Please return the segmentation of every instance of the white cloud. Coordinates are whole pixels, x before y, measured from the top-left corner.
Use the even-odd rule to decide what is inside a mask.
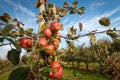
[[[98,7],[102,6],[106,4],[105,2],[95,2],[89,5],[90,10],[91,9],[94,9]]]
[[[10,5],[12,5],[12,6],[16,8],[14,9],[18,9],[27,14],[33,17],[35,17],[35,13],[30,10],[27,8],[19,4],[17,4],[13,2],[10,0],[3,0]]]

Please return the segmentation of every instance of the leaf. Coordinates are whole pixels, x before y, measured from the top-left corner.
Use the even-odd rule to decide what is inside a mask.
[[[2,33],[3,36],[7,36],[9,33],[14,27],[14,25],[13,24],[9,24],[7,25],[3,28]]]
[[[76,7],[78,3],[78,1],[74,1],[76,2],[73,2],[72,7],[75,8],[76,8]]]
[[[10,22],[3,16],[0,16],[0,20],[6,23]]]
[[[16,22],[17,22],[19,21],[15,18],[11,21]]]
[[[63,8],[64,7],[65,8],[69,8],[69,6],[65,0]]]
[[[32,28],[27,29],[29,30],[25,30],[26,33],[31,34],[33,30]]]
[[[8,13],[5,13],[3,14],[5,18],[6,19],[9,21],[11,20],[11,18]]]
[[[118,34],[112,31],[113,30],[109,30],[105,33],[108,35],[113,38],[117,39],[118,38]]]
[[[12,62],[12,64],[17,65],[19,63],[20,57],[19,59],[20,53],[15,49],[11,49],[13,50],[8,51],[7,56],[8,60]]]
[[[94,34],[90,34],[90,41],[91,45],[94,45],[96,41],[96,36]]]
[[[24,56],[23,54],[22,58],[21,58],[23,63],[27,64],[27,60],[28,60],[25,54]]]
[[[4,38],[6,39],[12,44],[13,44],[16,49],[21,53],[21,49],[20,45],[15,43],[12,39],[8,38]]]
[[[9,76],[8,80],[28,80],[26,79],[30,71],[30,68],[28,67],[20,67],[16,69],[11,72]]]
[[[84,14],[84,12],[85,8],[83,6],[81,7],[77,10],[77,14],[81,14],[80,15]]]
[[[2,36],[0,39],[0,42],[3,42],[4,40],[4,38]]]
[[[35,6],[37,8],[41,7],[40,6],[40,2],[38,1],[36,1]]]
[[[110,19],[106,17],[102,17],[101,19],[100,17],[99,24],[105,26],[109,26],[110,24]]]
[[[80,24],[79,22],[79,27],[80,31],[82,31],[82,27],[83,27],[81,22]]]

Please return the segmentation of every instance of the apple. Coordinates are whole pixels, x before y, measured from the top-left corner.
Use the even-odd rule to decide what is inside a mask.
[[[59,40],[57,39],[53,39],[52,42],[55,47],[58,47],[59,45]]]
[[[49,27],[52,32],[58,32],[56,31],[60,30],[61,27],[59,22],[53,22],[49,25],[51,26]]]
[[[54,45],[52,44],[50,44],[46,46],[46,48],[45,53],[48,54],[53,54],[54,50]]]
[[[53,73],[51,72],[50,71],[48,77],[51,78],[53,78]]]
[[[49,28],[45,28],[43,31],[44,35],[47,37],[51,37],[52,35],[52,33],[50,29]]]
[[[29,72],[27,78],[27,80],[29,80],[34,77],[33,73],[31,72]]]
[[[58,79],[62,77],[63,71],[62,66],[60,66],[58,72],[57,71],[54,75],[53,73],[53,78]]]
[[[46,38],[43,38],[43,37],[39,39],[37,44],[39,48],[40,47],[44,47],[48,45],[48,40],[47,42]]]
[[[19,44],[22,46],[20,47],[27,48],[31,48],[32,46],[32,40],[29,38],[22,38],[20,39],[19,40]]]
[[[62,67],[59,63],[58,61],[54,61],[50,63],[50,67],[52,68],[54,72],[52,73],[53,72],[49,72],[49,75],[51,74],[51,78],[50,76],[48,77],[50,78],[58,79],[62,77],[63,71]]]
[[[59,32],[55,32],[54,35],[55,37],[59,39],[61,35]]]

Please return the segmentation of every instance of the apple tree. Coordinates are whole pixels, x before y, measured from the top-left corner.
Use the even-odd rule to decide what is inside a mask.
[[[50,78],[53,79],[62,79],[63,69],[59,61],[60,57],[59,59],[58,49],[60,41],[61,41],[60,38],[64,38],[68,42],[69,48],[69,53],[72,53],[73,51],[73,47],[74,43],[73,41],[78,39],[78,38],[86,36],[90,36],[90,41],[92,45],[94,44],[96,39],[95,34],[101,33],[105,33],[116,39],[118,38],[117,33],[113,32],[118,30],[111,30],[113,29],[103,31],[101,32],[91,32],[87,33],[84,35],[76,35],[76,30],[73,25],[70,29],[69,28],[68,34],[65,36],[60,35],[59,31],[62,30],[63,30],[63,25],[64,24],[60,23],[60,19],[68,14],[76,14],[81,15],[83,14],[85,9],[83,6],[79,7],[77,7],[78,2],[77,1],[73,2],[71,6],[66,2],[64,3],[62,8],[57,7],[55,4],[51,4],[46,0],[37,0],[35,4],[35,7],[39,9],[40,11],[36,16],[38,24],[39,24],[37,33],[33,33],[33,29],[31,28],[30,28],[26,30],[21,26],[25,26],[24,25],[22,22],[15,18],[11,18],[9,14],[7,13],[3,13],[3,15],[0,15],[0,46],[9,45],[10,45],[11,49],[12,50],[8,51],[7,57],[9,61],[11,61],[12,64],[17,65],[18,65],[20,60],[22,60],[25,64],[25,66],[19,67],[14,70],[10,73],[9,78],[8,80],[46,80]],[[104,26],[108,26],[110,25],[110,21],[108,18],[104,17],[99,20],[99,23]],[[20,55],[22,51],[22,47],[23,48],[26,50],[26,54],[21,57],[23,58],[20,58]],[[80,31],[82,31],[82,25],[80,22],[79,25]]]

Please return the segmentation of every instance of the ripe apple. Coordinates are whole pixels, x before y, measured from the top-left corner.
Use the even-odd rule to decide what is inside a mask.
[[[60,66],[58,72],[57,71],[54,75],[53,73],[53,78],[58,79],[62,77],[63,71],[62,66]]]
[[[58,79],[62,77],[63,71],[62,67],[59,63],[58,61],[54,61],[50,63],[50,67],[53,69],[54,73],[50,72],[49,75],[52,74],[52,77],[48,77],[51,78]]]
[[[22,38],[18,40],[20,41],[19,42],[21,46],[21,47],[26,48],[31,48],[32,46],[32,40],[29,38]]]
[[[59,40],[57,39],[53,39],[52,42],[55,47],[58,47],[59,45]]]
[[[49,25],[51,26],[49,27],[52,32],[58,32],[56,31],[60,30],[61,27],[59,22],[53,22]]]
[[[53,78],[53,73],[51,72],[50,71],[48,77],[51,78]]]
[[[43,37],[39,39],[38,42],[38,47],[44,47],[48,45],[48,41],[44,38]]]
[[[61,35],[59,32],[55,32],[54,35],[55,37],[59,39]]]
[[[28,79],[33,78],[31,77],[35,77],[34,76],[32,72],[29,72],[27,78]]]
[[[45,28],[43,32],[45,36],[50,37],[52,36],[52,33],[50,29],[49,28]]]
[[[52,44],[50,44],[46,46],[46,48],[45,53],[48,54],[52,54],[54,51],[54,45]]]

